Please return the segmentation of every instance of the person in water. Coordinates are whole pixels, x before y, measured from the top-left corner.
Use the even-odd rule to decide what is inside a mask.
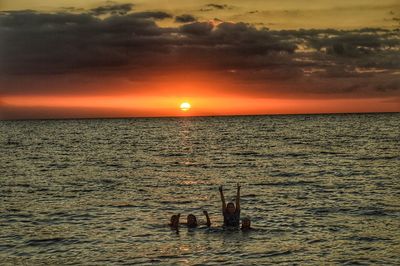
[[[244,231],[250,230],[252,229],[251,226],[251,221],[250,219],[246,217],[247,218],[243,218],[242,221],[241,230]]]
[[[222,212],[224,219],[224,226],[231,227],[239,227],[240,223],[240,186],[238,182],[237,184],[237,188],[236,205],[232,202],[227,203],[226,205],[225,198],[223,192],[223,188],[222,184],[219,188],[220,196],[221,196],[222,208]]]
[[[205,225],[208,227],[212,226],[211,225],[211,223],[208,212],[205,209],[203,212],[206,218],[206,222],[204,223],[199,223],[197,220],[196,216],[192,214],[189,214],[187,217],[186,223],[181,223],[179,222],[180,214],[171,216],[171,220],[170,224],[171,228],[178,228],[178,227],[180,224],[185,225],[190,228],[195,228],[200,225]]]
[[[170,219],[170,222],[169,226],[172,228],[178,228],[179,224],[180,214],[176,214],[178,215],[172,215]]]

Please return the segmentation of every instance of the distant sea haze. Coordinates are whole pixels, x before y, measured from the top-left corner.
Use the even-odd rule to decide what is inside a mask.
[[[400,189],[399,185],[400,145],[400,113],[375,114],[202,117],[127,119],[0,121],[0,261],[7,265],[95,264],[100,265],[141,264],[191,265],[358,264],[398,265],[400,245]],[[242,185],[241,215],[251,219],[254,230],[249,232],[221,230],[222,219],[218,188],[223,183],[227,200],[234,200],[236,182]],[[192,212],[202,221],[204,208],[209,211],[212,223],[211,229],[202,228],[194,229],[180,228],[179,233],[166,226],[172,214],[180,213],[183,221]]]

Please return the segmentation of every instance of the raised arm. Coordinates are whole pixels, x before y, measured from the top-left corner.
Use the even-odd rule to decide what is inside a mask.
[[[240,211],[240,189],[241,187],[239,183],[237,183],[237,189],[236,204],[236,210]]]
[[[220,196],[221,196],[222,208],[222,212],[224,212],[226,208],[226,204],[223,192],[223,187],[222,184],[219,188]]]
[[[211,223],[208,212],[205,210],[204,209],[203,213],[206,217],[206,224],[209,228],[211,225]]]

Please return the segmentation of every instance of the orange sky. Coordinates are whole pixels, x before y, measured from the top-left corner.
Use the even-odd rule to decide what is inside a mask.
[[[181,75],[172,75],[140,84],[135,83],[134,89],[129,83],[116,83],[115,88],[112,82],[106,82],[106,88],[101,88],[100,93],[96,93],[99,87],[97,83],[93,92],[53,95],[47,92],[42,95],[26,94],[6,95],[1,98],[0,113],[0,119],[47,118],[92,117],[122,117],[199,116],[268,114],[334,113],[363,112],[400,112],[400,104],[398,98],[373,97],[363,98],[354,98],[317,96],[309,97],[302,95],[291,95],[286,92],[272,91],[268,96],[268,91],[259,93],[255,87],[255,92],[249,93],[249,89],[252,85],[235,84],[224,78],[219,79],[211,74],[207,77],[199,75],[192,81],[189,77],[194,78],[194,74],[188,73],[188,77],[180,79]],[[189,102],[192,106],[191,110],[184,112],[180,110],[179,105],[183,102]],[[275,81],[267,86],[274,86]],[[215,77],[215,81],[209,80]],[[151,90],[145,88],[150,86]],[[117,86],[121,86],[119,90]]]
[[[396,99],[392,100],[378,97],[374,98],[349,99],[343,98],[327,98],[323,96],[316,98],[299,97],[282,94],[273,90],[270,96],[267,92],[261,95],[257,90],[249,93],[250,84],[235,83],[227,78],[207,72],[189,72],[185,73],[167,74],[152,80],[145,80],[135,84],[110,80],[100,90],[101,84],[95,83],[95,91],[101,91],[101,93],[89,93],[83,94],[76,92],[72,94],[53,95],[47,92],[42,95],[11,95],[2,97],[2,104],[5,108],[3,113],[6,118],[33,118],[37,117],[54,118],[83,117],[119,117],[184,116],[246,115],[251,114],[284,114],[356,112],[399,112],[400,103]],[[179,109],[181,102],[189,102],[192,106],[191,110],[184,112]],[[274,87],[273,83],[266,85]]]
[[[400,112],[400,41],[398,34],[400,17],[398,1],[386,0],[379,4],[374,1],[339,1],[334,4],[325,0],[311,5],[309,1],[288,1],[284,3],[277,1],[220,1],[214,4],[204,0],[191,1],[175,0],[169,2],[154,0],[143,3],[127,1],[88,2],[59,0],[51,1],[21,1],[4,1],[0,9],[0,67],[0,119],[95,117],[183,116],[364,112]],[[178,106],[185,101],[193,105],[190,111],[182,112]]]
[[[327,98],[323,95],[310,97],[301,94],[297,95],[289,90],[289,94],[283,90],[259,91],[259,84],[245,83],[239,82],[228,75],[222,75],[204,71],[188,71],[187,72],[171,73],[156,76],[151,80],[143,74],[143,79],[138,82],[122,82],[113,79],[98,83],[99,78],[92,83],[86,83],[79,88],[83,92],[63,93],[59,95],[46,91],[38,95],[25,93],[5,96],[1,98],[3,111],[0,118],[5,119],[36,118],[101,117],[113,117],[190,116],[270,114],[334,113],[343,112],[400,112],[400,105],[396,98],[390,99],[380,97],[356,98],[345,99],[345,97]],[[189,102],[192,106],[191,110],[184,112],[180,110],[179,105],[183,102]],[[270,88],[279,87],[279,82],[273,80],[268,84],[263,84],[264,87]],[[49,87],[58,86],[48,80]]]
[[[21,96],[17,97],[8,97],[4,98],[4,102],[15,108],[22,108],[27,110],[26,117],[31,118],[28,110],[37,109],[37,114],[42,114],[47,112],[48,118],[68,118],[68,116],[79,117],[79,111],[81,111],[83,117],[91,117],[96,116],[96,112],[89,112],[87,111],[103,110],[100,115],[108,117],[123,117],[138,116],[142,117],[155,116],[198,116],[231,115],[266,114],[290,114],[313,113],[326,113],[347,112],[394,112],[398,111],[399,106],[397,102],[391,102],[384,99],[336,99],[332,100],[322,99],[307,100],[285,99],[248,98],[238,97],[234,98],[220,97],[157,97],[153,96],[149,97],[115,97],[107,96],[103,97],[95,96],[76,97],[72,96],[67,97],[35,96],[26,97]],[[183,102],[189,102],[193,107],[188,111],[184,112],[179,109],[179,105]],[[16,113],[10,118],[23,118],[24,113]],[[35,115],[34,111],[31,115]]]

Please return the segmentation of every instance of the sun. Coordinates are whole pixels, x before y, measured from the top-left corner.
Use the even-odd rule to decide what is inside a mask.
[[[187,102],[183,102],[182,104],[181,102],[180,109],[183,111],[187,111],[191,109],[191,104]]]

